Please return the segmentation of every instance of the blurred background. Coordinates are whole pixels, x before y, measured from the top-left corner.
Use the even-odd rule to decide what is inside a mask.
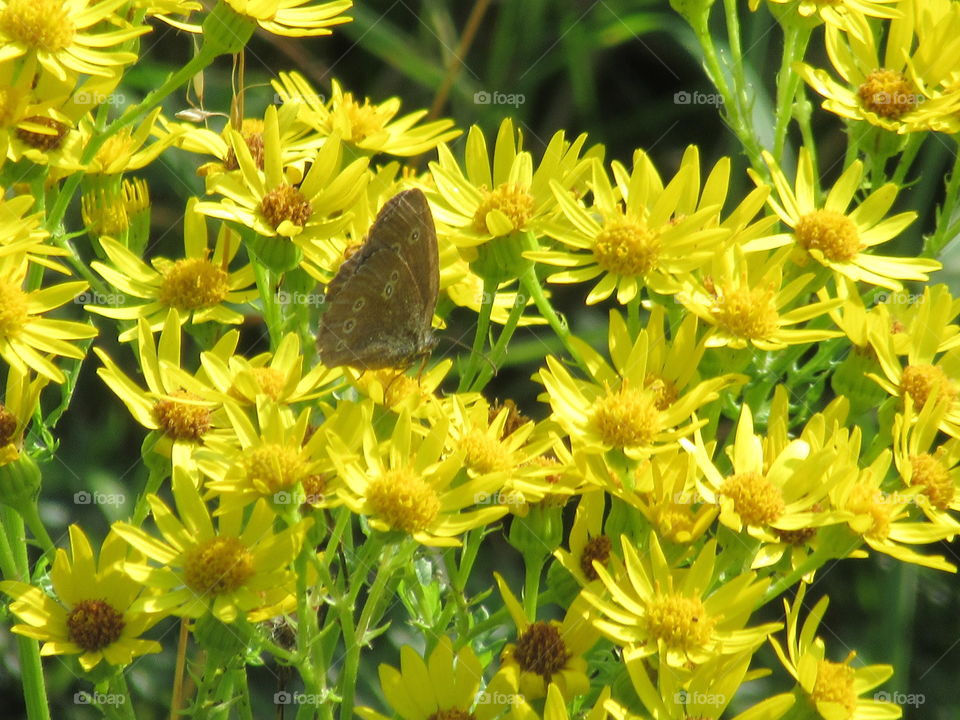
[[[478,124],[491,142],[503,117],[513,117],[535,159],[554,133],[562,129],[570,139],[587,132],[590,144],[604,144],[607,160],[619,160],[629,167],[635,147],[649,152],[664,178],[673,175],[688,144],[698,144],[706,169],[726,154],[735,162],[730,197],[736,199],[752,187],[737,142],[713,105],[684,103],[691,94],[714,92],[704,76],[695,37],[664,0],[502,0],[489,3],[434,0],[363,0],[351,12],[354,22],[334,28],[333,36],[297,41],[257,32],[246,55],[247,116],[256,116],[274,96],[268,82],[284,70],[300,70],[321,93],[328,93],[334,77],[348,91],[377,103],[397,95],[402,101],[401,114],[432,106],[471,14],[483,10],[475,37],[440,115],[452,118],[462,130]],[[905,716],[944,720],[960,717],[954,677],[960,668],[960,598],[957,577],[873,557],[822,569],[806,600],[810,608],[823,593],[832,599],[821,631],[834,661],[841,661],[854,648],[864,663],[894,663],[899,672],[883,689],[924,695],[926,702],[915,714],[908,707]],[[73,405],[59,427],[60,447],[55,460],[44,468],[42,514],[56,541],[70,522],[80,522],[92,539],[102,539],[111,520],[126,518],[148,473],[138,459],[144,432],[94,374],[98,363],[91,354],[82,371]],[[149,254],[169,256],[182,251],[182,212],[186,198],[204,192],[195,157],[173,149],[148,168],[154,231]],[[922,215],[901,238],[883,249],[886,254],[915,254],[935,223],[935,211],[950,158],[944,138],[931,138],[922,152],[896,209],[917,208]],[[128,73],[124,92],[135,98],[155,87],[193,50],[190,38],[158,22],[142,42],[143,61]],[[743,3],[743,41],[755,79],[757,113],[771,115],[772,68],[777,66],[782,35],[765,10],[751,15]],[[547,350],[533,331],[520,329],[510,364],[490,387],[490,397],[513,397],[530,416],[541,418],[549,409],[534,400],[539,386],[529,380]],[[174,642],[171,634],[164,656],[139,660],[129,679],[135,695],[148,700],[137,706],[138,718],[162,717],[169,697]],[[845,145],[843,124],[836,117],[818,109],[814,113],[826,183],[839,174]],[[585,308],[581,291],[556,292],[557,302],[578,334],[602,342],[607,307]],[[63,698],[63,717],[96,717],[96,710],[72,704],[73,693],[81,687],[66,664],[53,657],[46,662],[51,697]],[[205,110],[230,112],[231,64],[224,57],[205,73]],[[5,627],[0,627],[0,690],[19,715],[15,645]],[[268,717],[276,669],[266,668],[251,680],[262,683],[255,716]],[[96,506],[74,500],[78,491],[125,494],[127,504]],[[946,270],[936,278],[960,295],[960,257],[949,250]],[[778,670],[774,678],[755,683],[759,695],[790,688]],[[126,347],[105,347],[131,374],[138,372]],[[396,664],[398,656],[387,635],[376,651],[382,661]],[[254,324],[244,336],[250,350],[260,351],[263,337]],[[957,562],[959,545],[924,548]],[[451,335],[469,329],[469,313],[451,319]],[[164,105],[168,116],[192,104],[182,95]],[[474,575],[482,585],[491,581],[492,560]],[[767,648],[757,657],[766,668],[779,665]],[[815,38],[809,61],[827,66]],[[157,632],[176,634],[177,624],[168,621]],[[790,175],[795,149],[781,160]],[[450,144],[460,158],[464,136]],[[510,104],[491,102],[500,96],[513,97]],[[756,617],[757,622],[775,619],[772,612]]]

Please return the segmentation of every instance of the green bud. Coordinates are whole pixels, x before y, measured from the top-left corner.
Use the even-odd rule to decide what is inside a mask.
[[[477,258],[470,264],[473,271],[481,277],[495,279],[498,284],[520,277],[528,271],[534,262],[523,257],[523,252],[539,250],[539,246],[533,234],[529,232],[516,232],[509,235],[497,237],[477,248]]]
[[[527,517],[513,516],[508,537],[510,544],[524,555],[539,559],[547,556],[560,546],[563,539],[562,507],[549,503],[530,505]]]
[[[23,514],[32,509],[40,490],[41,484],[41,473],[33,459],[27,453],[19,452],[16,458],[0,466],[0,501]]]
[[[237,54],[241,52],[252,35],[256,26],[255,22],[248,17],[237,13],[225,2],[220,1],[206,18],[202,24],[204,47],[210,49],[215,55],[232,54]]]
[[[234,622],[227,624],[208,613],[195,621],[192,628],[193,635],[198,643],[207,653],[208,661],[212,666],[226,668],[242,667],[250,653],[259,645],[252,626],[240,617]]]

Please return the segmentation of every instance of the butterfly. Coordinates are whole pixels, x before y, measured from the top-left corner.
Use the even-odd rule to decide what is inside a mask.
[[[346,365],[365,370],[408,367],[415,359],[429,355],[436,343],[431,329],[439,288],[439,259],[436,232],[428,201],[421,190],[412,189],[401,192],[388,200],[378,214],[361,247],[345,261],[326,289],[324,303],[326,310],[321,317],[317,340],[321,362],[329,367]]]

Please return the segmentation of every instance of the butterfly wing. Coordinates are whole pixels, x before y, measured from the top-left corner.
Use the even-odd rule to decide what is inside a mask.
[[[317,340],[321,361],[329,367],[348,365],[366,370],[407,366],[413,358],[426,352],[431,344],[430,327],[422,325],[421,317],[432,319],[433,305],[428,306],[421,296],[410,268],[400,255],[388,248],[375,249],[354,269],[338,293],[329,300],[329,305],[322,318]]]

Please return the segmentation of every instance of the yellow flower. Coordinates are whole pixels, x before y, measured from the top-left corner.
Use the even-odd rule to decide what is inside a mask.
[[[307,518],[279,532],[274,532],[275,515],[264,500],[258,501],[246,520],[241,507],[221,513],[216,529],[192,478],[182,469],[174,468],[172,486],[178,514],[174,514],[156,495],[148,495],[148,502],[163,539],[157,539],[139,528],[124,522],[113,523],[113,531],[160,566],[131,562],[124,563],[124,571],[139,584],[158,590],[159,594],[141,599],[137,605],[146,611],[196,618],[210,613],[223,623],[231,623],[243,616],[251,622],[258,622],[292,611],[296,606],[295,588],[296,576],[291,566],[313,521]]]
[[[898,16],[875,27],[861,17],[848,14],[849,24],[844,30],[829,24],[826,29],[826,47],[832,64],[840,79],[836,80],[825,70],[801,63],[795,69],[813,89],[824,97],[823,108],[845,118],[864,121],[889,131],[902,133],[931,130],[955,132],[960,128],[957,112],[960,107],[960,89],[957,85],[954,69],[960,65],[960,7],[947,0],[902,0],[898,4]],[[880,36],[887,39],[882,56],[878,47]]]
[[[28,257],[22,252],[0,258],[0,357],[10,365],[25,373],[29,367],[54,382],[61,383],[65,380],[64,374],[44,353],[82,360],[85,351],[67,341],[94,337],[98,332],[93,326],[83,323],[45,318],[41,315],[71,301],[87,288],[87,283],[81,281],[64,283],[36,290],[25,290],[29,265]]]
[[[57,550],[50,577],[56,600],[39,588],[17,581],[0,581],[0,590],[15,598],[9,609],[27,623],[13,626],[12,632],[43,641],[41,656],[78,655],[83,670],[90,671],[103,661],[111,665],[128,665],[136,656],[162,651],[159,643],[139,637],[164,616],[133,607],[145,586],[123,574],[122,566],[129,550],[118,535],[110,533],[104,541],[97,561],[87,538],[78,526],[72,524],[69,529],[72,550],[70,558],[62,548]]]
[[[558,562],[575,578],[580,586],[585,586],[599,578],[593,566],[594,560],[605,566],[608,562],[612,548],[612,541],[602,530],[604,508],[606,494],[601,490],[592,490],[581,494],[569,536],[569,550],[559,548],[553,553]]]
[[[400,670],[383,663],[379,667],[380,685],[387,703],[402,720],[428,720],[440,718],[473,717],[482,720],[490,718],[492,705],[480,703],[470,715],[477,700],[483,669],[474,651],[467,645],[454,652],[451,637],[442,636],[426,661],[410,645],[400,647]],[[387,717],[367,707],[357,707],[356,713],[365,720],[387,720]]]
[[[894,238],[917,217],[915,212],[903,212],[888,218],[884,217],[896,199],[897,187],[889,182],[870,193],[855,209],[848,211],[849,205],[860,188],[863,175],[863,166],[860,160],[854,161],[835,183],[822,203],[817,200],[817,187],[808,150],[800,148],[795,192],[790,185],[776,160],[768,153],[763,153],[780,200],[769,199],[770,205],[791,231],[747,243],[743,249],[747,251],[775,248],[794,243],[797,248],[837,274],[893,290],[903,289],[900,280],[928,280],[927,273],[940,269],[942,264],[932,259],[896,257],[867,254],[865,250]],[[751,176],[758,185],[763,181],[751,170]]]
[[[225,409],[239,444],[214,440],[207,441],[207,447],[196,454],[197,464],[202,473],[208,477],[205,488],[221,499],[216,515],[242,508],[254,501],[262,498],[283,510],[284,506],[320,503],[327,492],[320,475],[324,435],[320,430],[307,437],[310,409],[304,409],[296,418],[273,403],[259,403],[257,407],[258,429],[237,405],[227,401]]]
[[[344,92],[337,80],[332,79],[331,96],[327,101],[313,88],[303,75],[297,72],[280,72],[278,81],[273,79],[272,84],[284,106],[295,108],[298,120],[324,137],[336,135],[347,145],[365,154],[383,153],[400,157],[417,156],[461,135],[461,130],[451,129],[454,121],[447,119],[437,120],[415,127],[420,120],[427,115],[427,110],[421,110],[396,118],[400,108],[400,99],[395,97],[374,105],[367,98],[361,103],[355,100],[352,93]]]
[[[909,510],[920,490],[918,486],[888,494],[882,489],[891,461],[891,452],[885,449],[869,466],[843,479],[830,490],[831,505],[848,514],[847,524],[850,530],[872,549],[901,561],[955,573],[956,567],[939,555],[922,555],[901,544],[927,544],[954,537],[960,530],[960,525],[951,519],[936,518],[933,522],[916,522],[910,520]]]
[[[818,715],[826,720],[894,720],[901,717],[901,709],[892,703],[859,697],[882,684],[893,675],[894,669],[888,665],[871,665],[855,668],[851,665],[856,656],[852,651],[843,662],[837,663],[826,659],[826,649],[823,641],[816,633],[829,601],[828,597],[821,598],[809,613],[801,626],[799,617],[807,585],[801,582],[794,604],[784,601],[787,620],[786,649],[773,637],[770,641],[784,667],[793,677],[806,697],[814,706]]]
[[[40,393],[49,380],[39,375],[32,379],[29,371],[25,372],[13,364],[7,371],[4,399],[0,406],[0,466],[14,461],[19,457],[23,444],[23,438],[26,427],[31,421],[38,404]]]
[[[202,378],[191,375],[180,368],[181,350],[180,320],[176,310],[170,309],[157,343],[145,318],[139,318],[137,332],[138,360],[148,389],[143,389],[124,373],[114,361],[101,348],[93,348],[104,365],[96,372],[127,407],[134,419],[146,428],[159,431],[157,441],[152,447],[155,452],[171,458],[173,466],[195,467],[193,454],[203,441],[225,432],[228,422],[219,403],[206,399],[212,395],[209,385]]]
[[[42,213],[26,214],[36,200],[26,194],[0,200],[0,257],[24,255],[29,262],[43,266],[62,273],[68,272],[63,265],[51,259],[51,256],[68,256],[70,251],[48,243],[49,234],[42,226],[43,218]]]
[[[551,189],[551,181],[557,181],[564,190],[578,184],[589,169],[589,157],[599,155],[599,148],[591,149],[583,159],[579,156],[587,137],[583,134],[570,144],[559,131],[552,137],[535,171],[530,152],[522,150],[522,137],[515,132],[511,119],[505,119],[500,126],[491,163],[483,133],[476,125],[471,128],[467,138],[463,172],[446,145],[438,145],[439,161],[429,163],[437,193],[432,197],[439,235],[448,237],[462,251],[517,232],[542,233],[545,221],[556,208],[557,201]],[[463,255],[470,260],[475,259],[475,252]]]
[[[925,404],[919,412],[915,412],[912,401],[909,395],[904,398],[904,411],[895,417],[893,431],[895,464],[906,486],[919,488],[920,492],[915,498],[920,508],[934,524],[943,526],[958,522],[947,511],[960,511],[960,439],[952,438],[933,449],[940,423],[947,410],[947,404],[943,399]]]
[[[332,34],[330,27],[352,21],[351,17],[340,15],[353,6],[352,0],[337,0],[310,5],[311,0],[225,0],[226,4],[238,14],[256,22],[260,27],[272,34],[289,37],[315,37]]]
[[[448,420],[439,418],[428,431],[418,424],[413,424],[409,411],[403,410],[396,420],[390,440],[380,443],[374,435],[369,413],[366,409],[366,419],[359,424],[353,423],[351,429],[359,427],[363,433],[363,459],[357,459],[342,440],[340,431],[329,431],[330,454],[345,487],[340,489],[341,500],[355,513],[367,516],[371,527],[382,532],[402,532],[422,545],[455,547],[461,545],[457,537],[469,529],[490,524],[506,514],[507,507],[489,506],[470,511],[464,510],[496,494],[503,483],[503,474],[494,472],[457,483],[462,478],[464,451],[460,450],[442,457],[448,431]]]
[[[650,330],[642,330],[633,338],[620,315],[612,311],[610,315],[609,344],[612,368],[596,351],[578,339],[573,340],[593,373],[589,381],[578,380],[553,356],[547,356],[547,368],[540,371],[537,377],[544,384],[554,419],[570,436],[575,448],[599,455],[613,449],[621,450],[632,460],[675,447],[678,438],[691,434],[702,421],[691,421],[692,413],[716,399],[721,390],[745,381],[746,377],[729,374],[693,383],[695,368],[704,351],[703,344],[696,342],[696,318],[688,315],[674,337],[668,352],[663,341],[662,311],[655,311],[650,320]]]
[[[815,15],[823,22],[832,27],[843,29],[850,27],[851,23],[864,17],[887,18],[894,18],[902,16],[896,7],[889,7],[897,4],[899,0],[801,0],[795,4],[792,0],[768,0],[771,4],[780,5],[793,4],[789,11],[796,11],[801,18],[809,18]],[[750,0],[750,10],[755,11],[759,7],[761,0]],[[859,23],[854,22],[853,27],[859,27]]]
[[[882,376],[871,372],[867,375],[892,396],[904,398],[909,395],[916,409],[921,410],[936,396],[947,403],[947,410],[941,417],[938,424],[940,430],[954,437],[960,437],[960,401],[957,382],[960,357],[960,347],[954,347],[944,353],[937,353],[939,329],[933,326],[920,326],[917,332],[908,337],[910,341],[905,366],[895,351],[892,331],[882,314],[869,316],[868,338],[883,372]]]
[[[707,347],[745,348],[751,345],[762,350],[780,350],[791,344],[816,342],[843,335],[836,330],[800,329],[787,327],[824,314],[843,303],[839,298],[785,309],[800,297],[814,278],[810,272],[797,277],[783,287],[783,265],[789,248],[772,254],[753,253],[746,257],[738,246],[714,259],[713,273],[702,282],[689,284],[677,297],[690,311],[714,327],[706,339]]]
[[[674,668],[689,668],[716,657],[755,649],[781,624],[769,623],[748,629],[744,626],[769,585],[768,580],[757,580],[754,572],[739,573],[711,592],[717,549],[716,540],[708,541],[688,568],[675,568],[668,562],[654,533],[650,533],[642,558],[629,538],[622,536],[623,562],[615,562],[611,571],[595,565],[603,587],[589,586],[581,593],[601,616],[593,622],[603,634],[618,645],[630,649],[634,656],[641,658],[657,655],[660,662]]]
[[[60,80],[75,79],[80,75],[111,76],[121,67],[136,61],[136,53],[122,51],[120,47],[137,37],[150,31],[148,26],[134,26],[115,13],[127,0],[0,0],[0,63],[21,57],[36,57],[42,68]]]
[[[114,175],[144,168],[155,160],[168,147],[173,144],[177,134],[170,133],[147,144],[152,135],[156,121],[161,109],[158,107],[145,118],[136,129],[124,128],[110,136],[101,146],[86,168],[88,174]],[[94,122],[87,116],[79,123],[79,131],[86,139],[95,134]]]
[[[549,685],[555,685],[566,701],[590,690],[589,667],[584,655],[597,643],[599,635],[590,622],[587,604],[580,596],[569,605],[562,621],[532,621],[499,573],[494,573],[504,603],[517,629],[517,641],[506,645],[501,654],[501,666],[490,685],[506,687],[529,701],[545,697]]]
[[[680,279],[708,262],[715,252],[730,238],[731,230],[720,222],[719,215],[727,195],[730,161],[727,157],[718,162],[701,188],[699,151],[694,145],[686,150],[676,175],[665,186],[647,153],[635,152],[632,173],[618,163],[613,163],[614,187],[599,161],[592,162],[592,206],[577,203],[573,193],[554,182],[552,187],[564,217],[545,226],[545,232],[567,247],[526,253],[526,257],[543,263],[571,268],[548,276],[549,282],[568,283],[586,282],[602,276],[585,300],[591,305],[607,298],[616,290],[616,300],[623,305],[637,297],[643,286],[658,294],[676,294],[682,287]],[[763,198],[767,191],[761,190],[743,202],[753,205],[755,215],[759,207],[756,198]]]
[[[184,222],[184,257],[175,261],[159,257],[152,260],[152,268],[126,247],[107,237],[101,238],[101,244],[111,264],[94,261],[91,266],[122,294],[114,307],[92,303],[84,307],[91,312],[121,320],[145,319],[153,332],[163,327],[170,309],[176,309],[181,324],[213,322],[226,325],[243,323],[243,315],[225,304],[245,304],[257,297],[252,266],[247,264],[232,272],[228,269],[240,246],[240,237],[223,223],[211,257],[205,217],[196,212],[197,198],[191,198],[187,204]],[[136,335],[137,329],[132,327],[119,334],[119,340],[124,343]],[[135,297],[147,300],[146,304],[134,305],[129,302]]]
[[[764,457],[762,438],[754,433],[752,413],[748,404],[743,404],[733,443],[725,448],[732,460],[732,473],[726,474],[715,465],[699,436],[695,445],[685,438],[679,441],[695,458],[704,476],[696,485],[705,502],[720,506],[719,522],[737,533],[744,531],[762,542],[778,543],[781,533],[791,533],[843,522],[845,516],[822,509],[826,504],[828,492],[843,475],[856,472],[856,467],[843,464],[831,447],[812,452],[810,444],[801,439],[794,440],[772,457]]]

